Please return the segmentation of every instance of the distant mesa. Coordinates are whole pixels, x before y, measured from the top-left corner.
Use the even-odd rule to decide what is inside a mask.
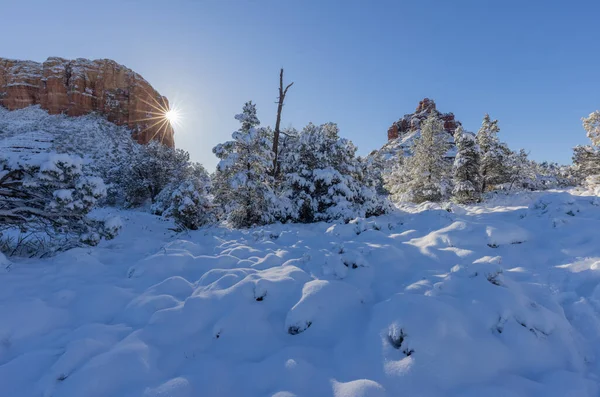
[[[461,123],[455,119],[454,113],[441,113],[437,110],[435,102],[431,99],[425,98],[420,101],[414,113],[406,114],[400,119],[392,124],[388,130],[388,141],[399,138],[409,133],[418,131],[422,122],[433,113],[444,122],[444,131],[453,136],[455,130]]]
[[[70,60],[51,56],[43,63],[0,58],[0,105],[10,110],[20,109],[33,105],[38,105],[51,114],[65,114],[69,116],[79,116],[94,112],[105,116],[107,120],[118,125],[124,125],[133,131],[133,138],[143,145],[151,140],[157,140],[170,147],[174,147],[174,130],[168,122],[163,122],[163,113],[170,108],[167,98],[159,94],[143,77],[131,70],[109,59],[91,60],[81,58]]]

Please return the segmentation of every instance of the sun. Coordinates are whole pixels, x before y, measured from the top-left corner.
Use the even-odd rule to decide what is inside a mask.
[[[167,120],[173,125],[178,123],[180,120],[180,114],[178,110],[174,108],[172,108],[165,112],[164,117]]]
[[[139,133],[149,130],[154,130],[150,140],[156,137],[161,141],[165,135],[173,132],[173,127],[179,127],[182,122],[184,114],[180,110],[179,106],[172,104],[169,106],[165,99],[167,98],[156,98],[148,93],[148,97],[152,101],[148,101],[143,98],[137,98],[143,103],[148,106],[139,111],[143,113],[143,117],[138,119],[132,120],[129,122],[144,122],[145,128]]]

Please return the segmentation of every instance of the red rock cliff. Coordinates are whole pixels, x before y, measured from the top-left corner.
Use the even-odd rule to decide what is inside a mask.
[[[453,136],[455,130],[461,123],[455,119],[454,113],[441,113],[437,111],[435,102],[432,99],[424,98],[417,107],[414,113],[405,115],[399,120],[393,123],[388,130],[388,140],[392,140],[402,136],[407,133],[419,130],[421,122],[433,113],[444,122],[444,129],[449,135]]]
[[[145,80],[137,73],[111,60],[105,59],[97,60],[78,59],[74,60],[52,57],[41,63],[0,58],[0,105],[10,110],[20,109],[32,105],[39,105],[51,114],[59,114],[64,113],[70,116],[78,116],[93,112],[104,115],[109,121],[119,125],[127,125],[133,132],[133,137],[139,142],[144,144],[155,139],[170,147],[174,147],[174,132],[171,125],[161,119],[162,113],[169,108],[168,99],[162,96]]]

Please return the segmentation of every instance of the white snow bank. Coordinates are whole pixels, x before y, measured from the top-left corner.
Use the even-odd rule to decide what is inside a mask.
[[[275,225],[243,231],[214,227],[176,236],[168,230],[171,224],[141,212],[101,210],[97,215],[104,218],[116,211],[123,220],[123,230],[115,240],[103,242],[98,247],[68,251],[50,259],[14,261],[9,271],[0,272],[0,383],[3,395],[59,397],[100,396],[336,396],[597,396],[600,391],[600,246],[596,237],[600,219],[600,208],[591,197],[555,192],[543,196],[531,194],[529,204],[520,195],[515,203],[468,206],[450,212],[436,205],[343,224]],[[565,212],[576,207],[575,217]],[[555,228],[556,219],[566,220]]]
[[[510,223],[497,223],[492,226],[486,226],[486,234],[488,238],[488,245],[493,246],[497,246],[509,244],[520,244],[528,241],[530,237],[528,232],[521,227]]]
[[[291,308],[286,318],[285,328],[290,335],[297,335],[311,328],[311,337],[321,339],[328,343],[332,343],[351,328],[355,319],[360,317],[362,310],[361,305],[362,299],[357,289],[349,284],[338,281],[314,280],[305,284],[302,291],[302,296],[299,302]],[[352,316],[346,315],[353,312]]]

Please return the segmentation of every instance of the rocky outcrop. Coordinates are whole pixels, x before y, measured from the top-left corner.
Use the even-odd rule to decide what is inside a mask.
[[[153,139],[157,140],[168,146],[174,147],[174,132],[172,126],[162,117],[169,108],[168,98],[162,96],[145,80],[138,74],[114,61],[106,59],[96,60],[79,59],[71,60],[56,57],[52,57],[41,63],[0,58],[0,105],[10,110],[20,109],[33,105],[39,105],[51,114],[65,114],[78,117],[95,111],[117,125],[125,125],[133,131],[133,137],[139,142],[144,144]]]
[[[444,129],[443,133],[448,147],[445,157],[450,160],[456,156],[456,148],[453,137],[456,128],[462,124],[456,120],[453,113],[442,113],[437,110],[435,102],[428,98],[424,98],[418,105],[414,113],[404,115],[402,118],[392,124],[388,130],[388,140],[381,149],[373,151],[369,156],[375,157],[381,161],[386,170],[390,170],[397,162],[399,156],[411,156],[415,141],[420,135],[420,127],[422,122],[432,114],[444,122]]]
[[[405,135],[419,130],[422,122],[433,113],[437,115],[444,123],[444,130],[451,135],[453,135],[455,130],[461,123],[455,119],[454,113],[441,113],[436,109],[436,105],[434,101],[428,98],[424,98],[417,107],[414,113],[406,114],[400,119],[392,124],[388,130],[388,141],[400,138]]]

